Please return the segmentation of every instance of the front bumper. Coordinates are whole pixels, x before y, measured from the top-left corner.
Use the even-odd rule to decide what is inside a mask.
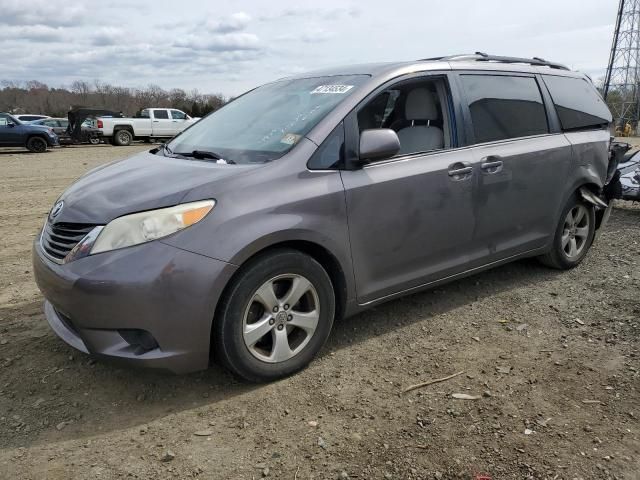
[[[33,247],[34,276],[39,287],[46,299],[45,314],[50,326],[59,337],[78,350],[95,355],[138,365],[169,370],[176,373],[183,373],[207,368],[209,361],[210,335],[213,316],[220,294],[237,267],[227,263],[182,250],[157,241],[87,257],[61,265],[54,263],[47,258],[37,240]],[[142,351],[139,347],[128,342],[119,332],[137,330],[147,332],[157,343],[157,347]]]

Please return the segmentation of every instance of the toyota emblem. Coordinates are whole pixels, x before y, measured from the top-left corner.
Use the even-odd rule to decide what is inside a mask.
[[[58,216],[62,210],[64,205],[64,201],[60,201],[55,204],[50,213],[50,218],[54,218]]]

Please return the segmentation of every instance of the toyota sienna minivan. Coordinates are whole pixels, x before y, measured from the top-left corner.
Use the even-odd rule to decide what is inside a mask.
[[[609,178],[610,112],[588,77],[544,60],[500,57],[480,53],[402,63],[361,65],[310,73],[275,81],[245,93],[160,147],[92,170],[69,187],[55,203],[33,248],[34,275],[46,300],[45,313],[50,326],[65,342],[86,353],[180,373],[206,368],[213,358],[248,381],[266,381],[292,374],[311,362],[328,338],[334,321],[386,301],[525,257],[537,257],[550,268],[569,269],[582,262],[609,210],[604,190]]]

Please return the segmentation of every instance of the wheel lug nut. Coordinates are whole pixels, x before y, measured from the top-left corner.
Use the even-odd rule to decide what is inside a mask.
[[[289,309],[289,305],[287,304],[285,304],[284,307],[285,310],[288,310]]]
[[[273,312],[275,313],[278,312],[279,309],[278,306],[274,306],[273,308]]]
[[[287,318],[288,321],[291,321],[293,318],[293,316],[289,314]]]
[[[269,321],[269,325],[274,325],[275,323],[275,319],[271,318]]]
[[[279,330],[281,330],[285,327],[281,324],[279,324],[277,328]]]

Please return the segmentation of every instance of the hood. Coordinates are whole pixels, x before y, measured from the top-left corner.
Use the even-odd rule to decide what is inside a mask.
[[[261,167],[258,165],[219,165],[212,162],[208,162],[166,157],[145,152],[127,159],[99,167],[87,173],[68,188],[59,199],[64,202],[62,209],[55,219],[55,223],[68,223],[105,224],[117,217],[131,213],[177,205],[192,189],[217,182],[222,179]],[[215,191],[215,185],[211,185],[212,189],[207,191]]]
[[[53,130],[49,127],[44,125],[35,124],[23,123],[20,126],[28,129],[34,131],[38,130],[39,131],[48,132]]]

